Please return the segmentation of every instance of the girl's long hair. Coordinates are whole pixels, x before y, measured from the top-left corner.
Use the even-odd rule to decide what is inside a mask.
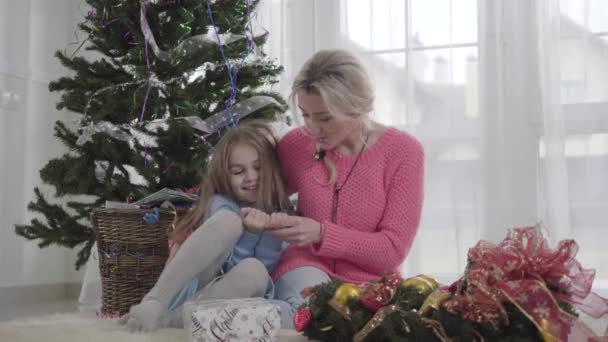
[[[209,201],[214,194],[221,194],[236,201],[236,197],[230,185],[230,179],[229,164],[232,151],[237,144],[247,144],[257,151],[260,162],[260,169],[258,179],[258,189],[257,200],[252,206],[267,213],[291,210],[291,205],[285,190],[276,148],[277,142],[272,130],[268,124],[260,121],[251,121],[241,123],[237,126],[228,130],[222,137],[215,148],[207,168],[207,172],[200,185],[200,195],[198,204],[182,219],[178,222],[172,234],[173,242],[181,243],[187,237],[186,232],[195,230],[207,218]]]

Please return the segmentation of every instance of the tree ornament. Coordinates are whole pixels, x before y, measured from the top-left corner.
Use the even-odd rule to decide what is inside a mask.
[[[380,288],[376,287],[374,288],[370,288],[365,292],[360,301],[362,305],[368,309],[373,312],[377,311],[385,305],[385,303],[389,301],[392,296],[389,296],[389,292],[385,291]]]
[[[390,287],[395,289],[400,285],[403,280],[397,273],[388,273],[390,274],[385,274],[380,280],[380,282],[384,283],[386,285],[390,286]]]
[[[312,313],[309,307],[304,307],[300,309],[299,309],[294,316],[293,321],[295,330],[298,332],[302,332],[303,330],[307,328],[312,321]]]
[[[425,275],[417,275],[419,276],[409,278],[401,282],[400,286],[405,287],[414,287],[419,293],[424,294],[429,294],[438,288],[439,286],[438,282],[433,278],[429,276]]]
[[[334,300],[341,305],[345,305],[348,299],[351,298],[358,299],[361,295],[361,291],[357,285],[350,283],[344,283],[337,288],[334,296]]]
[[[402,278],[395,274],[384,275],[378,282],[372,282],[366,285],[360,301],[363,306],[374,312],[375,312],[390,302],[399,286],[402,282]]]

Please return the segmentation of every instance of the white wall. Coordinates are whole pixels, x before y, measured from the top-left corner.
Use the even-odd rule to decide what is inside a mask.
[[[41,185],[39,170],[48,160],[65,153],[64,147],[53,135],[53,125],[56,120],[67,120],[71,114],[55,110],[58,95],[48,92],[48,82],[66,74],[66,69],[52,56],[57,49],[73,50],[76,45],[68,45],[76,41],[74,34],[76,23],[82,20],[82,13],[86,13],[84,1],[76,0],[0,0],[0,287],[78,282],[81,278],[81,272],[74,272],[75,252],[64,248],[50,247],[40,250],[36,244],[14,234],[14,223],[28,223],[34,215],[25,208],[34,195],[33,188]],[[43,187],[45,194],[52,200],[52,187]],[[79,33],[80,42],[86,37]]]

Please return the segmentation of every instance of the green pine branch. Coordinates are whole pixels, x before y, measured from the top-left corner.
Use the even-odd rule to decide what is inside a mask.
[[[15,233],[29,240],[41,240],[37,245],[41,248],[47,247],[53,244],[69,248],[74,248],[80,245],[83,245],[78,253],[78,258],[75,265],[77,269],[86,263],[90,254],[90,249],[94,242],[94,238],[89,226],[80,222],[83,217],[89,215],[83,211],[71,216],[62,206],[55,204],[49,204],[42,194],[38,187],[34,189],[36,200],[28,203],[28,210],[45,215],[47,223],[45,223],[36,218],[32,219],[30,225],[15,225]]]
[[[169,57],[165,60],[158,58],[150,46],[146,55],[146,42],[140,26],[140,0],[85,0],[92,10],[77,27],[83,32],[81,43],[71,53],[58,51],[55,55],[70,74],[49,83],[49,90],[61,94],[55,108],[79,114],[81,119],[73,123],[57,121],[54,127],[55,136],[69,152],[48,161],[40,171],[42,182],[52,186],[56,197],[70,196],[70,201],[57,201],[65,204],[49,204],[38,189],[34,189],[36,199],[28,205],[28,209],[46,218],[15,226],[15,232],[27,239],[38,240],[41,248],[54,244],[71,248],[81,245],[76,266],[81,267],[88,257],[94,239],[88,219],[92,210],[101,207],[107,201],[125,201],[129,196],[138,199],[164,188],[191,188],[199,184],[212,148],[226,129],[205,138],[184,121],[171,119],[198,115],[202,120],[223,111],[233,92],[223,56],[214,43],[184,48],[179,44],[191,37],[203,34],[215,35],[207,10],[206,1],[196,0],[162,1],[158,3],[147,2],[146,17],[159,48],[167,52]],[[245,120],[252,118],[276,119],[278,114],[285,112],[287,105],[280,95],[271,90],[283,68],[272,61],[247,59],[236,77],[236,103],[258,95],[272,96],[279,104],[266,106],[249,115]],[[247,19],[247,0],[219,0],[210,5],[219,34],[243,35]],[[94,133],[83,145],[77,143],[86,126],[106,122],[118,127],[130,127],[123,132],[143,134],[153,139],[154,143],[143,143],[135,138],[127,142],[116,138],[104,131]],[[247,53],[246,39],[240,39],[223,46],[226,57],[232,62],[231,71],[236,74],[237,64]],[[154,131],[146,131],[145,121],[167,119],[167,125]],[[87,59],[77,54],[82,50],[98,52],[99,58]],[[203,65],[207,66],[204,75],[193,81],[191,77]],[[260,48],[268,38],[266,34],[253,38]],[[253,12],[260,1],[251,1],[249,10]],[[85,195],[90,201],[72,199],[81,195]]]

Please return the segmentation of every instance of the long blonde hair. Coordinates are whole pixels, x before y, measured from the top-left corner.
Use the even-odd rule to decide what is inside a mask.
[[[320,96],[331,113],[335,115],[346,115],[358,119],[369,129],[371,125],[368,114],[373,111],[374,101],[374,96],[372,84],[366,69],[355,55],[346,50],[336,49],[334,50],[322,50],[314,54],[310,59],[306,61],[297,75],[292,85],[290,98],[294,108],[297,93],[301,92]],[[334,161],[326,156],[323,159],[330,176],[327,184],[334,184],[337,178],[337,171]],[[319,152],[319,146],[316,146],[317,152]]]
[[[185,232],[196,229],[207,217],[209,201],[213,195],[220,194],[233,199],[237,199],[230,184],[229,162],[233,148],[238,144],[247,144],[257,151],[260,162],[260,167],[257,199],[253,206],[267,213],[290,210],[291,205],[285,190],[276,148],[276,139],[270,126],[260,121],[248,121],[228,130],[222,137],[215,148],[207,168],[207,172],[200,185],[200,196],[198,204],[182,219],[178,222],[172,234],[173,241],[180,243],[185,239]]]

